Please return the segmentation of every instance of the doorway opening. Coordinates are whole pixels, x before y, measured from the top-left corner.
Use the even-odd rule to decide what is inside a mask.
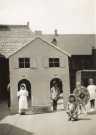
[[[63,106],[63,85],[62,85],[62,80],[58,78],[54,78],[50,81],[50,91],[52,87],[54,87],[55,84],[57,86],[58,100],[57,100],[57,110],[63,110],[64,109],[64,106]],[[51,91],[50,92],[51,92]]]

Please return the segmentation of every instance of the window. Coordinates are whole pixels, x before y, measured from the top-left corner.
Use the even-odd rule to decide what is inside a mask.
[[[19,58],[19,68],[30,68],[30,58]]]
[[[59,67],[60,65],[59,58],[49,58],[49,67]]]

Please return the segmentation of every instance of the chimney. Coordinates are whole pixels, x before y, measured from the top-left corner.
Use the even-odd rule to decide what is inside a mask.
[[[42,31],[40,30],[36,30],[35,33],[36,36],[38,36],[42,35]]]
[[[52,43],[56,46],[57,46],[57,42],[56,38],[52,38],[54,39],[50,42]]]
[[[29,20],[28,22],[27,20],[27,26],[29,29],[30,24]]]
[[[58,36],[58,30],[56,28],[54,31],[54,35],[57,36]]]

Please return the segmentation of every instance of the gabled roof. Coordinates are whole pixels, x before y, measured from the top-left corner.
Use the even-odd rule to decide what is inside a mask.
[[[8,57],[12,54],[17,50],[21,48],[23,45],[27,43],[27,42],[32,40],[32,32],[27,25],[0,25],[0,53],[6,57]]]
[[[36,37],[34,38],[26,44],[24,45],[22,45],[24,46],[20,48],[13,53],[8,57],[10,57],[14,55],[19,51],[23,49],[25,47],[31,44],[33,41],[38,39],[44,42],[50,46],[57,50],[65,55],[69,56],[70,58],[71,54],[58,47],[53,44],[46,41],[40,37]]]

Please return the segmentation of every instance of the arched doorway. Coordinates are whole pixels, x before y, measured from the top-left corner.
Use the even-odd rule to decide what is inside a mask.
[[[62,80],[58,78],[53,78],[50,82],[50,89],[55,85],[53,84],[57,84],[57,85],[59,89],[58,88],[59,92],[59,93],[63,93],[62,82]]]
[[[24,83],[25,84],[28,91],[28,96],[29,94],[28,99],[28,104],[30,108],[31,106],[31,85],[30,81],[26,79],[23,79],[19,81],[18,84],[18,92],[20,89],[20,85]]]
[[[53,78],[50,82],[50,91],[52,87],[56,84],[58,88],[58,93],[59,97],[57,101],[57,110],[61,110],[64,109],[63,102],[63,89],[62,80],[59,78]]]

